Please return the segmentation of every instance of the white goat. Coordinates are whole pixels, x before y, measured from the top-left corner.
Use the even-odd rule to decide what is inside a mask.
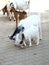
[[[23,10],[23,11],[27,9],[28,9],[29,5],[29,0],[11,0],[9,1],[13,2],[14,6],[16,10],[18,9],[19,10]]]
[[[42,35],[41,24],[41,20],[39,15],[32,15],[28,17],[20,21],[21,22],[17,25],[20,26],[21,25],[22,26],[26,29],[27,29],[32,25],[33,27],[33,25],[38,27],[39,29],[39,33],[40,37],[38,38],[42,39]]]
[[[23,20],[21,20],[20,23],[18,24],[18,28],[19,26],[23,26],[25,28],[23,33],[24,33],[25,38],[29,38],[29,41],[30,41],[30,46],[31,46],[31,39],[33,37],[37,38],[37,45],[39,44],[39,39],[42,39],[41,22],[40,22],[40,16],[39,15],[32,15],[32,16],[30,16]],[[20,39],[20,37],[19,37],[21,35],[17,34],[15,39],[16,41],[15,42],[16,45],[18,42],[23,41]],[[28,36],[26,37],[26,36]],[[31,37],[32,36],[32,37]],[[30,37],[31,37],[31,38]],[[20,40],[20,41],[19,41]],[[24,44],[25,44],[25,43]]]
[[[26,45],[26,43],[24,42],[29,41],[29,46],[32,46],[31,39],[33,39],[36,43],[37,46],[39,43],[39,31],[38,27],[34,26],[30,26],[30,28],[28,29],[24,29],[24,31],[16,35],[15,39],[15,43],[16,45],[23,44],[25,47]]]

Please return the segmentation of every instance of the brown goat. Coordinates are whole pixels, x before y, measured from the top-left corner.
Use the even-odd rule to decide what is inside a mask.
[[[25,11],[21,12],[20,11],[16,11],[14,7],[13,6],[11,10],[14,12],[14,16],[16,20],[16,28],[18,26],[18,22],[23,19],[27,17],[27,13]]]
[[[3,15],[5,15],[6,12],[8,17],[9,16],[9,21],[11,21],[11,19],[10,19],[10,13],[12,14],[12,10],[11,11],[8,11],[7,5],[2,10],[3,11]],[[11,12],[9,13],[9,12]],[[10,5],[9,6],[10,6]]]
[[[27,13],[25,11],[21,12],[22,11],[16,11],[13,5],[13,3],[10,4],[11,8],[10,12],[12,13],[13,12],[14,13],[14,17],[16,21],[16,28],[18,26],[18,22],[23,19],[27,17]],[[8,16],[9,14],[7,9],[7,5],[2,9],[4,16],[6,12]]]

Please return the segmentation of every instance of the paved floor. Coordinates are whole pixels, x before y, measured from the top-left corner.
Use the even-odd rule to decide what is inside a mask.
[[[46,17],[42,19],[42,34],[43,32],[42,36],[43,34],[43,38],[44,39],[40,40],[40,43],[37,47],[36,44],[33,44],[33,46],[29,48],[28,46],[26,49],[21,49],[15,46],[13,41],[9,40],[8,37],[9,34],[12,34],[13,30],[14,32],[15,27],[15,23],[12,19],[12,21],[8,21],[8,18],[5,14],[5,16],[0,13],[0,65],[49,65],[49,19],[47,18]]]

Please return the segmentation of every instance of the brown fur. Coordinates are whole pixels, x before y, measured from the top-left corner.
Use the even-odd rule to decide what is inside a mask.
[[[1,10],[3,11],[3,15],[5,15],[6,12],[8,16],[7,5]]]
[[[14,12],[14,16],[16,20],[16,28],[18,26],[18,22],[23,19],[27,17],[27,13],[25,11],[21,12],[20,11],[16,11],[14,7],[12,7],[12,11]]]
[[[3,11],[3,15],[5,15],[6,12],[8,17],[9,13],[8,15],[7,5],[1,10]],[[12,10],[9,11],[12,13]]]
[[[14,7],[12,7],[10,11],[11,13],[14,12],[14,16],[16,21],[16,28],[18,26],[18,22],[23,19],[27,17],[27,13],[25,11],[21,12],[20,11],[16,11]],[[7,4],[2,10],[4,15],[5,15],[6,12],[8,16]],[[10,7],[12,4],[11,2]]]

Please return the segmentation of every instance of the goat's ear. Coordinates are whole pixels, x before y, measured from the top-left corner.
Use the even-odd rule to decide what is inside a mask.
[[[26,39],[25,38],[24,34],[22,32],[22,40]]]
[[[14,4],[12,3],[9,4],[11,5],[9,6],[14,7]]]

